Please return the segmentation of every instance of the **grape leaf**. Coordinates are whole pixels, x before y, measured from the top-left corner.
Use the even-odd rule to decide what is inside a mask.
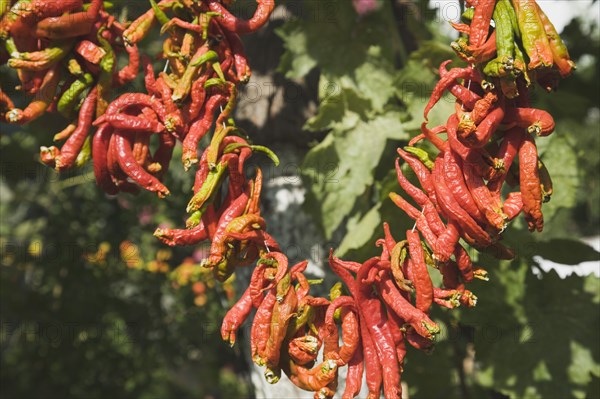
[[[461,312],[461,321],[475,327],[474,338],[478,368],[475,380],[480,385],[498,390],[514,398],[582,397],[593,376],[600,375],[598,332],[600,325],[600,316],[597,311],[600,292],[600,280],[592,276],[582,278],[574,276],[562,280],[555,272],[543,273],[539,279],[531,271],[529,261],[525,260],[516,266],[505,263],[500,269],[490,268],[492,284],[483,284],[475,290],[480,299],[476,312]]]
[[[345,118],[353,118],[355,125],[348,130],[335,131],[327,137],[307,154],[301,168],[304,184],[310,189],[307,198],[307,208],[322,221],[322,227],[327,239],[331,238],[333,233],[350,213],[354,206],[356,200],[364,191],[374,183],[374,170],[378,165],[388,139],[406,139],[407,135],[402,129],[398,122],[400,117],[398,113],[390,112],[368,121],[360,120],[354,113],[348,113]]]

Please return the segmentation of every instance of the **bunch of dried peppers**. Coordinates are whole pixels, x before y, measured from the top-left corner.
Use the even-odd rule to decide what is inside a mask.
[[[266,367],[265,376],[271,384],[278,381],[283,371],[293,383],[323,399],[336,393],[338,368],[349,366],[343,398],[356,397],[366,372],[369,397],[401,397],[401,374],[407,345],[430,351],[440,328],[427,316],[433,303],[444,307],[475,306],[477,298],[464,286],[475,278],[487,279],[485,270],[475,266],[461,241],[505,260],[515,255],[500,242],[507,223],[522,212],[531,230],[543,230],[542,203],[550,199],[553,182],[537,154],[535,138],[553,133],[554,121],[547,112],[531,107],[528,94],[534,82],[549,91],[575,68],[558,33],[534,0],[469,0],[461,22],[452,24],[462,35],[451,46],[469,66],[447,69],[449,60],[439,67],[440,79],[425,110],[422,132],[399,152],[396,168],[399,185],[414,203],[393,192],[389,197],[416,223],[403,240],[396,241],[384,223],[385,237],[377,241],[381,254],[362,263],[341,260],[330,254],[329,265],[342,281],[331,288],[330,299],[310,296],[310,281],[303,275],[307,261],[291,266],[274,238],[268,234],[260,208],[262,173],[258,168],[253,179],[246,178],[245,162],[256,150],[279,162],[268,148],[255,145],[231,117],[239,86],[252,76],[239,35],[252,33],[266,23],[275,5],[273,0],[258,0],[253,17],[239,20],[228,9],[230,1],[206,0],[150,0],[150,9],[131,23],[119,22],[107,12],[108,2],[19,0],[0,2],[0,61],[17,71],[21,90],[34,98],[24,109],[16,108],[4,91],[0,90],[0,117],[11,123],[25,124],[48,112],[57,112],[74,121],[55,136],[55,141],[66,140],[62,147],[41,147],[41,160],[60,171],[81,165],[92,156],[97,185],[107,193],[137,192],[142,188],[166,197],[170,192],[161,180],[169,166],[176,143],[182,143],[184,169],[197,168],[185,229],[156,229],[155,236],[168,245],[193,245],[208,240],[212,246],[203,266],[211,269],[218,280],[225,281],[238,267],[254,265],[250,285],[222,321],[222,338],[233,346],[239,328],[256,308],[250,339],[253,362]],[[168,66],[156,76],[148,56],[139,54],[137,45],[158,23],[164,39],[162,56]],[[428,113],[447,90],[456,98],[456,110],[444,126],[427,127]],[[137,76],[142,67],[146,93],[125,93],[111,101],[112,89],[126,84]],[[414,186],[401,171],[400,158],[414,171],[421,187]],[[434,287],[427,268],[437,268],[443,276],[442,287]],[[434,157],[415,145],[428,139],[440,152]],[[212,131],[212,137],[199,158],[198,151],[202,138]],[[117,71],[119,54],[127,54],[128,64]],[[151,135],[157,135],[158,145],[151,146]]]

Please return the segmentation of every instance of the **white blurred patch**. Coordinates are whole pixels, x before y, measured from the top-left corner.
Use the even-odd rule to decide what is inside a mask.
[[[538,263],[540,268],[545,272],[552,270],[555,270],[560,277],[564,278],[569,276],[573,273],[579,276],[585,276],[593,274],[597,277],[600,277],[600,260],[584,262],[577,265],[567,265],[561,264],[547,260],[539,256],[534,256],[533,259]],[[584,242],[596,250],[600,252],[600,236],[590,237],[581,240]]]

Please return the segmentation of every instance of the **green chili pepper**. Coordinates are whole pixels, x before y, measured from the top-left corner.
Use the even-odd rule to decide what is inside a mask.
[[[215,51],[211,50],[210,50],[200,56],[195,60],[193,60],[190,64],[191,66],[196,67],[200,66],[207,62],[212,62],[216,60],[218,60],[218,55]]]
[[[497,57],[486,64],[483,71],[485,75],[502,78],[506,78],[507,84],[509,79],[515,79],[519,72],[514,67],[515,48],[514,33],[509,9],[515,12],[508,0],[499,0],[496,4],[493,15],[496,29],[496,41]],[[503,93],[507,96],[507,91]],[[516,85],[507,85],[511,87]]]
[[[474,7],[470,7],[465,10],[461,16],[461,21],[465,23],[469,23],[472,21],[474,14],[475,9]]]
[[[222,141],[227,135],[235,130],[235,127],[228,127],[224,128],[218,125],[207,150],[207,160],[209,167],[211,170],[215,168],[218,155],[218,151]]]
[[[192,56],[191,52],[193,51],[195,45],[197,33],[189,30],[186,30],[181,46],[178,56],[179,59],[187,63]],[[191,23],[194,24],[198,24],[198,17],[195,17]]]
[[[0,0],[0,17],[2,17],[10,8],[10,1],[8,0]]]
[[[11,37],[5,41],[5,47],[8,53],[12,56],[12,54],[16,53],[18,54],[19,52],[14,42],[14,39]]]
[[[430,170],[432,170],[434,164],[429,155],[425,150],[415,147],[410,146],[406,146],[402,148],[410,154],[413,155],[418,158],[421,162],[425,166]]]
[[[206,180],[200,189],[192,198],[187,205],[186,212],[191,213],[199,210],[203,212],[215,195],[220,184],[224,176],[224,172],[227,166],[223,163],[218,163],[214,169],[210,170],[206,179]]]
[[[332,286],[329,293],[330,301],[332,302],[343,294],[343,287],[341,282],[338,282]],[[341,316],[341,308],[339,308],[335,310],[334,314],[334,318],[335,320],[339,320]]]
[[[300,329],[308,323],[314,316],[314,312],[313,307],[308,305],[304,305],[300,310],[299,314],[291,320],[286,333],[286,340],[292,339]]]
[[[222,282],[226,280],[232,275],[235,270],[235,263],[229,258],[233,255],[233,250],[234,249],[230,248],[217,264],[213,266],[213,274],[216,280]],[[207,263],[205,266],[210,267]]]
[[[213,51],[208,49],[208,43],[199,48],[179,80],[176,87],[173,92],[172,99],[177,102],[181,101],[186,98],[190,90],[191,90],[192,82],[198,70],[203,63],[206,62],[205,56]],[[212,58],[212,55],[208,56]]]
[[[267,147],[259,145],[251,145],[250,148],[254,151],[259,151],[265,153],[273,162],[275,166],[278,166],[280,162],[279,159],[275,153]]]
[[[8,60],[8,65],[13,68],[20,68],[34,70],[44,70],[49,68],[58,62],[68,54],[71,49],[74,42],[72,41],[61,41],[63,42],[52,43],[55,45],[47,47],[43,50],[32,52],[23,52],[21,53],[15,52],[10,53],[12,58]]]
[[[421,243],[423,251],[424,257],[424,258],[426,265],[437,269],[438,267],[432,256],[431,252],[425,243],[425,242],[422,241]]]
[[[200,16],[200,25],[202,29],[202,40],[207,40],[208,36],[208,29],[210,22],[210,20],[214,17],[221,17],[221,14],[216,12],[210,11],[208,12],[202,13]]]
[[[534,0],[511,0],[516,12],[518,25],[525,51],[529,57],[530,61],[528,67],[530,69],[535,69],[541,67],[551,67],[553,64],[553,59],[548,38],[539,14]]]
[[[82,76],[84,73],[81,66],[77,60],[73,58],[72,58],[68,60],[67,66],[69,73],[75,76]]]
[[[214,70],[217,74],[217,75],[220,79],[224,81],[226,80],[222,70],[221,66],[219,62],[216,62],[212,64],[213,71]]]
[[[504,62],[508,62],[514,58],[514,49],[515,45],[514,40],[514,32],[512,24],[510,10],[514,15],[514,10],[508,0],[498,0],[494,10],[493,17],[496,28],[496,40],[497,58]]]
[[[83,167],[91,158],[91,136],[87,136],[80,151],[75,160],[75,165],[78,169],[79,168]]]
[[[213,87],[219,87],[219,88],[224,86],[226,82],[222,80],[219,78],[211,78],[206,81],[204,85],[204,89],[207,89]]]
[[[89,73],[85,73],[83,76],[74,81],[71,85],[63,94],[58,101],[57,106],[57,110],[64,116],[70,119],[75,108],[79,100],[80,95],[88,88],[91,86],[94,80],[93,75]]]
[[[149,0],[151,7],[153,10],[156,18],[159,22],[162,26],[163,25],[167,24],[170,20],[168,16],[164,13],[164,11],[159,8],[157,4],[154,0]]]
[[[284,276],[279,282],[277,285],[276,290],[276,298],[277,302],[282,302],[291,287],[291,277],[289,273],[289,272],[284,275]]]
[[[521,38],[521,34],[518,25],[517,16],[514,8],[510,2],[509,0],[504,0],[505,4],[504,7],[504,11],[510,21],[514,36],[519,39]]]

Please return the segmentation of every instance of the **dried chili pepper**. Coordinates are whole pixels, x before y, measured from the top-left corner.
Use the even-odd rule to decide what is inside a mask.
[[[63,170],[72,167],[74,162],[81,150],[84,143],[90,132],[90,130],[95,113],[97,100],[97,91],[94,87],[90,92],[85,99],[80,109],[77,127],[69,137],[63,146],[62,146],[60,155],[56,158],[56,166],[57,170]]]
[[[523,205],[523,212],[530,231],[536,230],[541,233],[543,227],[543,217],[541,209],[542,203],[542,193],[539,175],[537,149],[535,143],[531,137],[526,137],[522,142],[518,150],[519,160],[519,176],[520,188]]]

